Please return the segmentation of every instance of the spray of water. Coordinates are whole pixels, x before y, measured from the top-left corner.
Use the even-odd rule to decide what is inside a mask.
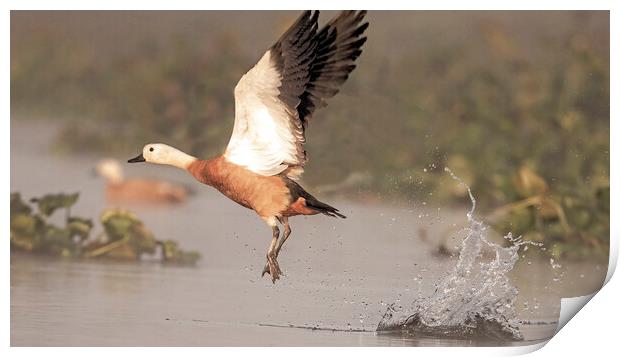
[[[390,305],[378,326],[377,331],[398,330],[421,335],[460,338],[470,338],[475,336],[514,340],[521,340],[522,336],[519,330],[515,304],[518,291],[510,282],[506,274],[512,269],[519,258],[518,251],[523,245],[540,245],[537,243],[526,241],[509,233],[504,237],[509,243],[508,247],[503,247],[486,239],[487,226],[481,221],[474,219],[476,201],[469,187],[448,168],[444,168],[452,178],[466,187],[472,205],[467,214],[468,225],[465,237],[461,245],[458,262],[452,270],[437,284],[437,288],[431,296],[416,299],[409,308],[398,307],[394,304]],[[482,251],[484,245],[496,253],[493,259],[484,261]]]

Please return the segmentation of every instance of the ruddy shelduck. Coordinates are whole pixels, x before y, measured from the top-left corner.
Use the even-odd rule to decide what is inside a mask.
[[[354,62],[360,55],[366,39],[363,35],[369,24],[363,21],[366,11],[344,11],[318,30],[319,11],[305,11],[293,24],[247,73],[240,80],[234,89],[235,103],[235,119],[232,136],[223,155],[207,160],[200,160],[168,145],[158,143],[145,145],[141,154],[127,162],[144,162],[176,166],[187,171],[202,183],[212,186],[232,200],[245,207],[253,210],[272,228],[273,234],[267,253],[267,262],[261,274],[269,273],[273,283],[282,275],[277,260],[278,254],[291,232],[288,218],[297,215],[314,215],[320,213],[334,217],[347,218],[335,208],[318,200],[302,188],[298,182],[308,158],[304,147],[306,126],[316,109],[326,106],[326,99],[334,96],[356,66]],[[283,226],[284,230],[280,236],[278,222]]]
[[[94,169],[97,174],[105,179],[105,194],[107,203],[114,205],[141,205],[156,206],[174,204],[185,202],[189,194],[188,189],[181,185],[161,180],[146,178],[125,178],[120,163],[114,159],[107,158],[99,161]]]

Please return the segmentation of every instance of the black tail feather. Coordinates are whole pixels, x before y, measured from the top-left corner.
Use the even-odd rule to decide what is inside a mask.
[[[298,183],[291,179],[285,176],[283,176],[285,183],[289,189],[291,196],[293,202],[297,200],[299,197],[303,197],[305,200],[306,206],[316,210],[323,214],[331,217],[335,217],[346,218],[346,216],[340,213],[339,214],[339,210],[325,203],[321,202],[302,188]]]
[[[306,206],[314,209],[328,216],[335,217],[346,218],[346,216],[340,213],[338,209],[326,204],[319,201],[310,195],[308,194],[311,197],[304,197],[306,200]]]

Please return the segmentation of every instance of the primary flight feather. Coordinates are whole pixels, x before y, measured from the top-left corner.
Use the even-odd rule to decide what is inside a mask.
[[[257,64],[242,77],[235,88],[235,121],[233,133],[224,156],[230,161],[261,175],[276,175],[288,169],[287,176],[296,179],[302,172],[306,162],[305,141],[305,127],[315,110],[326,105],[326,100],[336,94],[340,85],[347,79],[349,74],[355,67],[354,62],[361,53],[361,48],[367,37],[361,37],[368,25],[362,22],[365,12],[345,11],[333,19],[318,32],[318,12],[305,11],[297,20],[263,56]]]

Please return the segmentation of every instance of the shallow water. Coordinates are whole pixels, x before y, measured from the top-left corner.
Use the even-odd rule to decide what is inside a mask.
[[[441,209],[441,223],[422,214],[424,207],[409,207],[384,204],[358,204],[336,199],[324,198],[349,217],[344,221],[322,216],[292,218],[291,223],[293,231],[278,260],[285,276],[273,286],[270,279],[260,277],[271,232],[255,214],[235,204],[208,187],[196,187],[197,195],[181,206],[155,209],[133,209],[159,238],[174,238],[185,248],[199,250],[204,257],[195,268],[164,266],[156,262],[126,263],[99,261],[76,261],[11,254],[11,346],[61,345],[96,346],[106,345],[293,346],[331,346],[384,345],[403,346],[527,344],[551,337],[559,314],[559,298],[587,294],[599,288],[606,272],[606,263],[561,262],[562,267],[554,270],[547,260],[521,259],[507,276],[518,291],[516,314],[525,342],[509,342],[483,338],[440,338],[374,332],[389,303],[411,302],[417,297],[432,295],[437,283],[456,264],[456,258],[440,259],[433,256],[434,246],[419,239],[419,228],[425,228],[430,241],[444,233],[446,224],[466,225],[465,209]],[[32,124],[11,123],[11,191],[21,191],[25,198],[56,191],[83,192],[73,212],[77,215],[96,217],[104,209],[103,182],[89,174],[97,159],[88,157],[64,158],[46,154],[51,132],[49,127],[33,131]],[[160,177],[193,184],[189,176],[173,169],[143,165],[126,165],[127,175]]]

